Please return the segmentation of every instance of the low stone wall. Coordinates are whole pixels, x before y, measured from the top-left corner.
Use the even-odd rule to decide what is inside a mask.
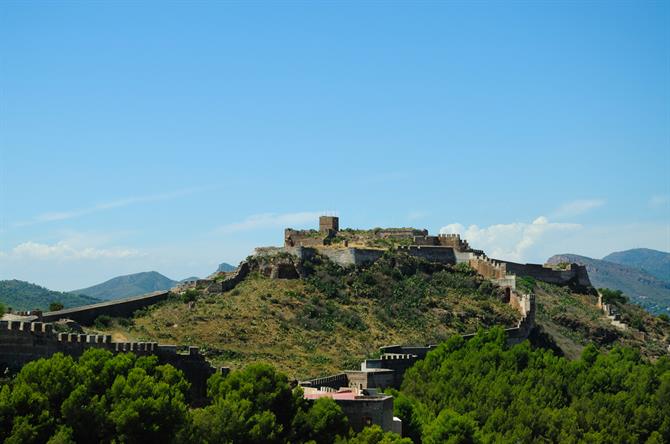
[[[300,386],[307,387],[319,388],[326,387],[334,389],[338,389],[342,387],[348,387],[348,380],[345,372],[323,377],[316,378],[311,380],[300,382]]]
[[[585,267],[577,264],[570,264],[569,270],[559,270],[539,264],[522,264],[506,261],[499,261],[505,264],[507,272],[520,276],[529,276],[537,280],[557,285],[568,286],[580,291],[587,291],[592,288],[588,273]]]
[[[141,356],[150,355],[156,355],[162,364],[170,364],[183,371],[186,377],[191,384],[191,393],[194,400],[202,399],[206,394],[206,381],[215,371],[199,352],[198,347],[188,347],[186,354],[178,352],[178,347],[170,345],[160,345],[155,342],[113,342],[111,335],[93,335],[70,333],[55,333],[53,324],[40,322],[0,321],[0,369],[8,368],[17,371],[28,362],[42,358],[47,358],[58,352],[77,358],[90,348],[101,348],[115,353],[128,352]]]
[[[135,311],[165,300],[169,297],[169,291],[160,291],[138,296],[132,297],[66,309],[57,311],[44,312],[39,320],[46,322],[56,321],[60,319],[71,319],[83,325],[91,325],[98,316],[105,315],[112,317],[131,317]]]

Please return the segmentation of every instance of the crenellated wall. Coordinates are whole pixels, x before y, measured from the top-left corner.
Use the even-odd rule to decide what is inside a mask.
[[[529,276],[537,280],[553,284],[564,286],[569,286],[576,290],[583,291],[589,291],[592,287],[587,271],[585,267],[574,263],[570,264],[570,268],[566,270],[562,270],[538,264],[522,264],[506,261],[498,261],[505,264],[507,272],[519,276]]]
[[[162,364],[170,364],[183,371],[192,386],[191,391],[195,400],[204,397],[206,393],[206,382],[208,377],[216,371],[204,358],[197,347],[187,347],[187,353],[180,353],[178,346],[166,345],[160,345],[155,342],[113,342],[111,335],[94,335],[71,333],[58,333],[54,331],[54,325],[50,323],[13,321],[0,321],[0,369],[8,368],[14,370],[18,370],[28,362],[42,358],[47,358],[58,352],[75,357],[80,357],[88,348],[101,348],[114,353],[129,352],[142,356],[149,355],[156,355]]]

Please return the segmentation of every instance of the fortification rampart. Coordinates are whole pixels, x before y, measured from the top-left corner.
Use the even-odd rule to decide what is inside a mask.
[[[47,358],[56,353],[60,353],[79,358],[88,348],[101,348],[114,353],[129,352],[138,355],[156,355],[161,363],[170,364],[183,371],[185,375],[192,385],[192,393],[195,399],[204,397],[206,392],[206,380],[215,371],[199,352],[198,347],[187,347],[187,353],[179,353],[179,347],[170,345],[160,345],[155,342],[113,342],[111,335],[94,335],[71,333],[56,333],[53,324],[40,322],[0,321],[0,369],[8,368],[14,370],[18,370],[28,362],[42,358]]]
[[[469,265],[482,276],[489,279],[505,279],[507,276],[507,269],[504,262],[489,258],[483,255],[479,255],[472,258],[468,261]]]
[[[132,297],[99,303],[61,310],[42,313],[40,320],[46,322],[52,322],[61,319],[71,319],[83,325],[89,325],[93,323],[98,316],[105,315],[113,317],[130,317],[135,311],[165,300],[169,297],[169,291],[160,291],[138,296]]]
[[[538,264],[522,264],[506,261],[498,261],[505,264],[507,272],[519,276],[529,276],[537,280],[557,285],[568,286],[580,291],[587,291],[593,288],[585,267],[574,263],[569,265],[569,269],[565,270],[558,269]]]

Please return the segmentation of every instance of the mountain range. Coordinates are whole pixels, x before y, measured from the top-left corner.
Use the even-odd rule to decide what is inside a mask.
[[[100,302],[100,300],[96,298],[84,295],[65,292],[54,291],[29,282],[21,281],[13,279],[0,281],[0,302],[8,308],[12,308],[15,311],[30,310],[37,309],[48,310],[50,304],[56,302],[63,304],[64,308],[68,308]]]
[[[651,312],[656,314],[670,311],[670,278],[667,273],[670,266],[670,253],[647,249],[634,249],[610,254],[601,259],[597,259],[573,254],[563,254],[555,255],[548,259],[547,264],[557,264],[563,262],[574,262],[586,266],[592,284],[597,288],[608,288],[622,291],[633,302],[642,306]]]
[[[85,288],[71,291],[73,293],[82,294],[104,300],[116,299],[138,295],[155,291],[167,290],[175,286],[178,282],[171,279],[155,271],[150,271],[115,277],[100,284]]]

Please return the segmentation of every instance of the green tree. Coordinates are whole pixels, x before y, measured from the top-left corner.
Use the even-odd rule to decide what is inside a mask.
[[[58,311],[63,309],[64,307],[64,306],[61,302],[57,301],[56,301],[49,303],[49,311]]]
[[[341,444],[345,443],[351,444],[412,444],[412,440],[408,438],[403,438],[399,435],[391,432],[385,432],[377,425],[373,425],[365,428],[359,433],[347,441],[339,440],[336,443]]]
[[[299,441],[306,442],[311,440],[318,444],[331,444],[339,437],[347,437],[349,430],[348,418],[344,415],[341,408],[332,398],[324,397],[315,401],[311,407],[308,406],[307,410],[299,410],[296,415],[293,421],[294,437],[294,441]]]
[[[423,444],[470,444],[480,442],[477,425],[474,420],[448,409],[444,409],[433,422],[427,425],[422,438]]]

